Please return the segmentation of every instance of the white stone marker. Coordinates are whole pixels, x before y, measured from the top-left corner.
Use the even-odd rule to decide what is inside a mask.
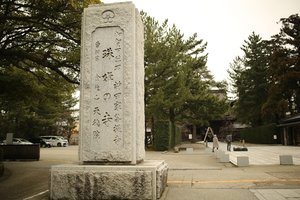
[[[143,26],[139,13],[131,3],[119,3],[90,7],[84,11],[82,27],[81,77],[80,122],[80,162],[109,162],[116,163],[121,162],[135,164],[143,160],[145,155],[144,144],[144,72],[143,59],[144,55]]]
[[[279,155],[280,165],[293,165],[293,159],[292,155]]]
[[[82,26],[81,65],[80,126],[79,164],[53,166],[51,170],[50,193],[50,199],[91,199],[156,199],[160,198],[167,184],[168,165],[163,161],[159,160],[145,160],[144,139],[145,132],[144,127],[145,122],[144,115],[144,66],[143,25],[139,13],[131,2],[111,4],[103,4],[91,6],[84,10]]]
[[[190,154],[193,153],[193,148],[186,148],[186,153]]]
[[[225,154],[222,154],[220,158],[219,158],[221,163],[226,163],[230,162],[229,154],[223,153]]]
[[[242,167],[249,166],[249,157],[247,156],[237,156],[237,165],[238,167]]]

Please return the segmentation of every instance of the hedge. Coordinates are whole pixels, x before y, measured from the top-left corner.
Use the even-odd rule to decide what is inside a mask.
[[[3,151],[1,147],[0,150],[0,177],[3,175],[4,171],[4,164],[2,163],[3,159]]]
[[[277,142],[273,137],[276,133],[277,135],[277,129],[276,124],[272,123],[274,124],[270,124],[257,127],[249,128],[245,129],[241,131],[241,139],[245,140],[245,141],[250,143],[265,144],[273,144]]]
[[[172,140],[171,135],[172,126],[170,122],[168,121],[157,121],[154,123],[153,130],[154,128],[153,133],[154,138],[153,142],[154,150],[159,151],[164,151],[174,147],[174,145],[176,145],[180,143],[181,141],[181,130],[176,125],[175,128],[175,144],[172,144],[171,141]]]
[[[157,121],[154,123],[153,130],[154,128],[153,133],[154,139],[153,141],[154,149],[158,151],[164,151],[169,149],[169,140],[170,136],[169,125],[169,121]]]

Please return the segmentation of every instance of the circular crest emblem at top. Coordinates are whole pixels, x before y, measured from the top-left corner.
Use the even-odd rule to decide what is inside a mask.
[[[102,18],[103,18],[105,23],[110,23],[114,20],[113,19],[115,16],[114,12],[111,10],[107,10],[102,13]]]

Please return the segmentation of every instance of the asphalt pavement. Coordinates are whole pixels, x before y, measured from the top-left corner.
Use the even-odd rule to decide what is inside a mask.
[[[295,147],[260,145],[253,145],[247,146],[248,151],[243,153],[249,155],[249,166],[245,167],[238,167],[233,163],[236,158],[236,154],[242,152],[227,152],[230,156],[230,162],[225,163],[221,163],[214,153],[211,152],[211,143],[208,143],[208,147],[203,144],[192,144],[189,143],[180,145],[180,151],[176,153],[172,151],[159,152],[151,151],[146,151],[146,159],[151,160],[164,160],[169,164],[168,185],[160,200],[198,200],[228,199],[233,200],[237,199],[250,200],[254,199],[265,200],[271,200],[276,199],[285,200],[300,199],[300,167],[299,163],[300,151],[300,147]],[[41,149],[41,157],[40,161],[5,161],[5,176],[0,178],[0,199],[10,199],[43,200],[48,199],[49,194],[48,179],[50,167],[57,164],[78,163],[78,146],[71,146],[63,148],[55,148]],[[279,165],[278,156],[283,153],[293,155],[294,165]],[[220,143],[220,151],[226,151],[226,144]]]

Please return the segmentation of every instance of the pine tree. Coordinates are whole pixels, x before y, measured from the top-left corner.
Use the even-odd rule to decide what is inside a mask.
[[[51,77],[51,79],[41,82],[33,75],[25,72],[15,67],[10,67],[0,72],[0,109],[1,113],[0,118],[0,138],[5,138],[6,133],[10,132],[14,133],[16,137],[23,137],[28,138],[48,134],[56,134],[60,124],[63,124],[62,130],[68,132],[74,125],[75,118],[73,115],[74,107],[77,102],[77,100],[71,96],[75,90],[75,85],[69,83],[64,79],[54,74],[46,74]],[[40,73],[44,72],[35,72]]]
[[[211,113],[205,112],[205,115],[198,114],[212,105],[216,105],[216,99],[213,99],[209,93],[209,89],[214,83],[210,74],[206,66],[207,54],[204,53],[207,44],[197,38],[196,34],[186,39],[182,33],[177,29],[175,25],[169,28],[167,19],[161,26],[155,19],[150,17],[143,13],[143,17],[145,28],[145,91],[146,113],[146,118],[154,120],[163,119],[171,121],[171,148],[175,142],[175,123],[180,124],[188,123],[205,124],[201,122],[207,122]],[[197,105],[198,109],[194,109]]]
[[[294,114],[299,113],[300,109],[300,18],[298,14],[289,16],[289,18],[281,18],[282,27],[279,34],[273,36],[271,41],[269,41],[269,45],[272,53],[270,60],[270,66],[267,72],[271,83],[268,97],[263,109],[266,116],[273,117],[277,121],[285,117],[286,113],[288,112],[293,115]]]
[[[61,76],[71,83],[79,84],[79,75],[81,15],[84,7],[91,3],[99,3],[99,0],[86,0],[82,1],[66,0],[2,0],[0,3],[0,68],[4,68],[12,65],[30,73],[35,73],[36,69],[47,71],[50,70]]]
[[[266,71],[268,66],[268,50],[266,42],[262,40],[260,36],[252,33],[245,42],[241,49],[243,50],[244,54],[243,58],[238,57],[231,66],[231,70],[230,75],[233,81],[233,85],[236,89],[237,95],[238,97],[236,109],[237,109],[237,117],[242,121],[248,123],[250,122],[253,126],[258,125],[262,125],[264,121],[262,113],[262,107],[268,94],[268,80],[266,75]]]

